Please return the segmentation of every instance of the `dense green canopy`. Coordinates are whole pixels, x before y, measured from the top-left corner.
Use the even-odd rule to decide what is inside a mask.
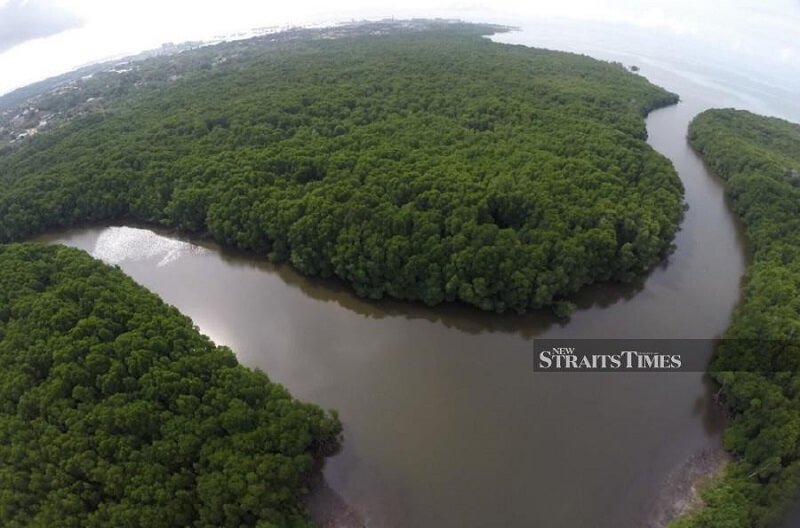
[[[670,245],[682,213],[681,184],[669,161],[647,146],[643,116],[654,108],[676,102],[678,98],[619,66],[572,54],[497,44],[479,36],[491,29],[468,25],[442,26],[436,30],[307,41],[271,42],[269,38],[194,50],[150,65],[148,70],[179,71],[165,87],[110,103],[98,111],[0,155],[0,241],[18,240],[45,229],[89,221],[123,217],[208,233],[219,242],[287,261],[304,274],[341,277],[363,296],[421,300],[429,304],[458,300],[496,311],[546,306],[595,281],[628,280],[655,265]]]
[[[10,527],[175,526],[305,526],[308,522],[298,501],[316,458],[336,448],[340,425],[336,417],[297,401],[263,374],[239,367],[231,352],[202,337],[187,319],[120,273],[71,248],[9,244],[44,230],[96,220],[128,218],[209,234],[218,241],[287,261],[305,274],[341,277],[361,295],[439,302],[456,299],[500,312],[548,305],[596,280],[626,280],[656,264],[668,247],[681,216],[681,185],[669,162],[646,145],[643,115],[678,98],[617,66],[575,55],[494,44],[480,37],[491,28],[457,24],[432,31],[413,31],[328,40],[260,39],[205,48],[154,61],[104,87],[94,83],[104,102],[75,109],[89,114],[0,152],[0,319],[0,524]]]
[[[716,174],[724,178],[753,250],[753,261],[747,273],[743,302],[736,310],[731,324],[712,364],[712,372],[721,385],[721,392],[733,418],[724,443],[737,457],[722,481],[706,493],[706,508],[696,515],[675,523],[675,528],[767,526],[779,519],[787,502],[798,498],[800,476],[800,125],[736,110],[711,110],[698,115],[690,126],[690,140]]]
[[[314,406],[294,401],[283,387],[270,382],[264,374],[239,366],[231,351],[200,335],[188,319],[118,271],[91,258],[85,253],[65,246],[0,245],[0,523],[4,528],[173,527],[274,527],[310,525],[298,500],[317,457],[336,447],[340,428],[338,420]]]

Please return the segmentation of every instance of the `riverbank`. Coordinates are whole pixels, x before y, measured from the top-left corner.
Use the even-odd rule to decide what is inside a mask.
[[[703,507],[702,493],[720,479],[732,457],[719,445],[712,445],[692,455],[672,473],[667,476],[663,485],[663,491],[659,496],[652,512],[641,528],[664,528],[676,519],[682,516],[694,513]]]
[[[343,499],[325,480],[323,473],[319,471],[313,475],[309,483],[309,493],[303,500],[311,519],[318,528],[368,528],[368,523],[360,513]]]
[[[726,445],[737,459],[720,483],[707,493],[714,499],[709,506],[675,524],[684,527],[774,525],[784,516],[789,505],[796,503],[800,486],[797,470],[800,459],[795,448],[800,424],[797,390],[797,373],[800,368],[800,355],[794,337],[800,327],[798,320],[800,269],[796,255],[800,246],[800,217],[797,208],[800,193],[800,124],[733,109],[707,110],[694,118],[689,128],[688,139],[717,175],[725,180],[754,251],[743,302],[736,311],[723,340],[717,348],[710,372],[721,385],[719,392],[732,419],[726,433]]]

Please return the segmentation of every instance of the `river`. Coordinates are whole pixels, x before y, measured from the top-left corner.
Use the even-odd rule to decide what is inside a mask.
[[[540,312],[526,316],[485,314],[466,307],[448,306],[433,309],[405,303],[367,301],[354,297],[343,285],[304,278],[285,266],[274,267],[262,259],[227,251],[212,243],[129,226],[114,225],[82,228],[46,235],[42,240],[78,247],[113,264],[192,318],[199,328],[218,343],[232,347],[242,364],[262,369],[298,397],[339,411],[345,430],[344,448],[323,468],[327,485],[375,527],[611,527],[656,526],[671,510],[682,478],[700,453],[717,452],[724,423],[702,373],[584,373],[550,374],[532,372],[532,337],[605,337],[708,338],[721,335],[739,298],[740,280],[747,263],[746,245],[718,180],[710,176],[685,139],[687,123],[701,110],[731,100],[732,94],[640,57],[641,74],[683,97],[680,104],[653,112],[647,120],[650,145],[672,160],[685,186],[689,208],[675,241],[677,248],[664,263],[635,285],[598,285],[582,291],[576,299],[579,309],[566,324]],[[527,32],[499,37],[514,42],[523,41]]]

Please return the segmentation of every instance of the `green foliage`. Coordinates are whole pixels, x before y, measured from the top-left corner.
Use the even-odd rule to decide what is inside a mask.
[[[316,460],[336,446],[341,427],[337,419],[314,406],[294,401],[283,387],[270,382],[263,373],[240,367],[230,350],[215,345],[195,329],[190,320],[121,273],[79,251],[60,246],[0,245],[0,484],[0,525],[9,528],[36,527],[227,527],[310,526],[298,499]]]
[[[589,282],[630,279],[657,264],[670,245],[682,213],[681,184],[669,162],[647,146],[643,116],[654,108],[676,102],[677,97],[614,65],[578,55],[497,44],[479,36],[493,30],[482,26],[454,25],[423,31],[322,40],[269,43],[267,39],[194,50],[164,60],[163,68],[183,75],[167,86],[107,105],[99,112],[34,138],[0,158],[0,241],[16,241],[47,228],[122,217],[206,233],[219,242],[288,262],[304,274],[341,277],[361,296],[420,300],[430,305],[457,300],[498,312],[553,305]],[[148,64],[149,75],[162,79],[157,62]]]
[[[675,528],[771,526],[778,522],[788,502],[797,499],[800,491],[800,335],[800,226],[800,125],[736,110],[709,110],[696,117],[689,129],[689,139],[716,174],[724,179],[753,249],[753,263],[748,271],[743,301],[734,314],[732,322],[712,364],[712,373],[718,381],[733,419],[725,437],[725,446],[738,457],[719,484],[705,495],[706,507],[697,514],[674,523]]]

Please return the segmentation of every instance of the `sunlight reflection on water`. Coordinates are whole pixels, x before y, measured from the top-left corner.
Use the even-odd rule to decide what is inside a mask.
[[[103,231],[98,238],[91,253],[95,257],[109,264],[116,265],[126,261],[133,261],[160,258],[156,266],[161,267],[169,264],[187,254],[200,255],[208,253],[207,249],[183,241],[166,238],[148,230],[128,227],[111,227]]]

